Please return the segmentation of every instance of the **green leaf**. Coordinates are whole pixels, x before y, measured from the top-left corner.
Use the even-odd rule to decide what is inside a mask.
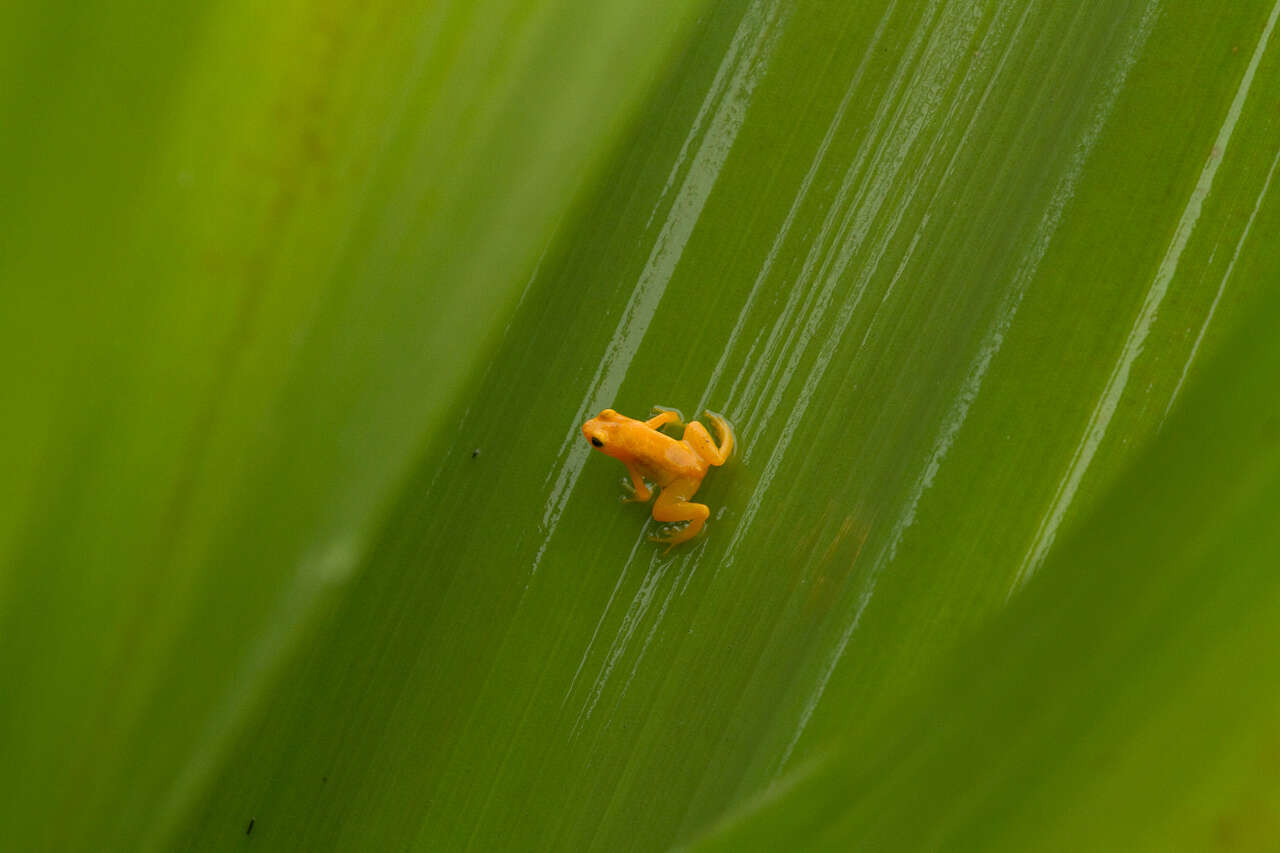
[[[1265,763],[1248,763],[1266,743],[1274,584],[1264,578],[1275,506],[1274,403],[1248,405],[1274,383],[1278,219],[1278,3],[1248,2],[1224,10],[1182,0],[1062,4],[932,0],[719,2],[711,6],[487,2],[482,4],[189,7],[143,28],[140,9],[23,10],[5,31],[23,66],[51,69],[46,86],[6,89],[3,115],[27,117],[28,134],[5,140],[1,280],[22,283],[0,331],[13,372],[0,538],[0,691],[0,749],[14,769],[4,808],[31,847],[220,847],[252,841],[297,849],[658,849],[676,844],[997,847],[1183,845],[1274,840]],[[654,404],[724,412],[738,431],[738,457],[710,473],[695,498],[712,509],[705,536],[664,555],[645,506],[617,503],[623,468],[582,441],[580,423],[606,406],[640,417]]]
[[[0,431],[0,635],[0,749],[12,771],[0,794],[0,821],[14,849],[132,848],[157,838],[187,809],[250,711],[269,701],[276,670],[372,548],[381,518],[429,440],[452,421],[459,397],[488,359],[539,255],[633,121],[638,105],[693,21],[698,3],[492,0],[422,4],[336,2],[18,4],[1,13],[0,276],[5,295],[0,341],[6,373]]]
[[[1280,539],[1280,395],[1275,394],[1280,373],[1280,290],[1272,290],[1167,422],[1161,434],[1063,545],[1054,550],[1036,579],[977,639],[962,644],[908,701],[891,705],[737,808],[692,848],[701,850],[894,849],[1084,850],[1271,849],[1280,833],[1280,777],[1275,766],[1280,698],[1280,576],[1275,571]],[[1267,276],[1280,275],[1274,256]]]

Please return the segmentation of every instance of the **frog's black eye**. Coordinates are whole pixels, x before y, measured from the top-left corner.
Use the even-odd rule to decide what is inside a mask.
[[[596,437],[592,437],[590,440],[592,445],[598,448],[603,447],[603,443],[600,439]]]

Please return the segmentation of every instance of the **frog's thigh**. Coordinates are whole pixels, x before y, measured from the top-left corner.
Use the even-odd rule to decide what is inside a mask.
[[[693,448],[696,453],[711,465],[722,465],[726,457],[717,446],[706,429],[700,422],[692,421],[686,427],[682,438]]]
[[[710,514],[709,508],[705,505],[687,500],[696,490],[699,483],[685,479],[679,479],[674,481],[661,491],[653,508],[653,517],[660,522],[673,522],[688,521],[688,526],[664,540],[673,544],[688,540],[699,532]]]

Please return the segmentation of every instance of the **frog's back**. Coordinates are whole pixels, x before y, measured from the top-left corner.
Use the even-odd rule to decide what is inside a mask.
[[[636,448],[636,462],[647,478],[661,486],[665,486],[677,479],[701,479],[706,473],[708,465],[685,441],[677,440],[659,432],[650,430],[651,437]]]

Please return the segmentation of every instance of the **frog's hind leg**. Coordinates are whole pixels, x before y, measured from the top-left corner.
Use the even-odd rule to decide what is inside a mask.
[[[656,520],[662,522],[688,522],[685,527],[665,537],[651,536],[651,540],[668,544],[669,548],[693,538],[700,532],[710,514],[709,508],[705,505],[687,500],[697,489],[699,483],[688,479],[677,479],[662,489],[654,505],[652,513]]]
[[[722,416],[708,411],[706,415],[711,421],[720,437],[720,442],[718,446],[712,439],[706,428],[697,421],[690,422],[684,431],[683,440],[690,444],[697,453],[712,466],[719,466],[724,464],[732,454],[735,442],[732,428]]]

